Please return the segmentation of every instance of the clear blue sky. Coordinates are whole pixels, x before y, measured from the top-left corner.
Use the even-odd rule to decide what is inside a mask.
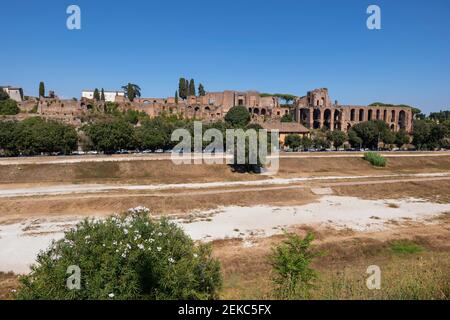
[[[225,1],[205,0],[141,0],[113,1],[99,0],[9,1],[1,0],[1,13],[0,84],[23,86],[26,95],[37,95],[39,81],[44,80],[47,88],[66,98],[79,97],[82,88],[96,88],[115,89],[128,82],[138,83],[143,89],[143,96],[154,97],[174,95],[180,75],[203,83],[208,91],[254,89],[263,92],[283,92],[301,95],[316,87],[328,87],[332,98],[346,104],[365,104],[377,101],[409,104],[421,107],[425,113],[450,106],[450,0],[409,1],[323,0],[229,0]],[[71,4],[80,5],[82,12],[82,30],[70,32],[66,27],[66,7]],[[378,4],[382,11],[382,31],[371,31],[366,28],[366,9],[369,4]]]

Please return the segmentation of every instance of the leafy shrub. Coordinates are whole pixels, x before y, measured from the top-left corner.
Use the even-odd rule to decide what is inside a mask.
[[[148,218],[148,208],[134,208],[124,215],[111,217],[105,220],[85,220],[65,234],[64,239],[54,242],[49,248],[38,255],[37,264],[33,266],[30,274],[21,278],[21,286],[15,296],[19,299],[211,299],[216,298],[221,285],[220,264],[211,257],[211,248],[206,245],[196,246],[190,238],[176,225],[164,219],[158,222]],[[70,265],[77,265],[81,271],[81,288],[77,290],[69,290],[66,285],[67,279],[70,275],[66,273]]]
[[[387,164],[387,159],[383,157],[379,154],[375,152],[366,152],[364,155],[364,160],[368,161],[373,165],[379,167],[385,167]]]
[[[312,251],[310,247],[314,237],[310,232],[306,237],[302,239],[298,235],[292,234],[287,234],[288,239],[283,242],[272,250],[272,254],[268,257],[274,274],[273,279],[276,289],[276,296],[282,299],[290,299],[299,297],[308,298],[309,290],[312,286],[312,281],[317,278],[317,273],[310,266],[312,260],[320,254]]]
[[[17,106],[17,102],[11,99],[5,99],[7,100],[0,101],[0,115],[15,115],[19,113],[20,112],[20,108]]]

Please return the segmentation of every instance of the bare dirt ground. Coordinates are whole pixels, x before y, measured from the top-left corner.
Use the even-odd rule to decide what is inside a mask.
[[[0,227],[33,219],[43,219],[47,221],[95,216],[105,216],[137,206],[147,206],[153,214],[189,219],[193,212],[202,212],[228,206],[239,206],[244,208],[263,205],[269,206],[292,207],[317,203],[325,194],[371,200],[413,198],[440,204],[450,204],[450,154],[412,154],[396,153],[390,156],[387,168],[375,168],[355,154],[345,157],[341,154],[329,154],[311,157],[285,155],[281,160],[279,173],[273,179],[328,177],[324,179],[296,181],[282,185],[244,185],[246,181],[259,183],[269,178],[256,175],[233,173],[227,165],[201,166],[174,166],[170,161],[154,158],[150,161],[121,156],[110,158],[99,157],[97,162],[88,157],[73,163],[60,162],[61,158],[41,158],[21,159],[10,163],[0,160],[0,190],[29,189],[44,187],[57,188],[62,185],[84,186],[88,184],[139,185],[155,185],[224,182],[245,182],[240,185],[209,186],[205,188],[175,188],[164,190],[125,190],[113,189],[100,192],[13,196],[0,197]],[[444,214],[419,222],[406,219],[386,223],[388,230],[363,232],[314,224],[298,225],[290,229],[302,235],[311,230],[316,234],[315,245],[328,253],[316,261],[315,266],[323,275],[324,280],[340,276],[334,270],[349,270],[351,276],[359,277],[360,271],[370,264],[379,264],[390,270],[389,277],[400,276],[393,271],[401,265],[406,271],[412,265],[411,278],[423,268],[431,270],[444,270],[449,265],[450,233],[449,214]],[[223,298],[270,298],[270,269],[267,259],[271,246],[282,241],[283,235],[253,238],[250,246],[239,233],[232,239],[213,241],[214,254],[221,260],[224,276]],[[408,239],[423,246],[427,251],[419,255],[400,257],[391,254],[390,245],[395,239]],[[11,298],[11,291],[18,286],[17,275],[0,273],[0,299]],[[329,295],[336,298],[336,292],[330,293],[327,288],[320,287],[321,297]],[[439,284],[450,276],[444,272]],[[360,298],[374,298],[378,296],[362,296]],[[350,294],[337,297],[350,298]]]

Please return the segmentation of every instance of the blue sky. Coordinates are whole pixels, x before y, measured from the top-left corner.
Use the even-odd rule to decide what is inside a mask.
[[[301,95],[316,87],[328,87],[332,98],[346,104],[365,104],[378,101],[416,105],[428,112],[450,107],[450,0],[409,1],[321,0],[229,0],[225,1],[203,0],[178,1],[170,0],[141,0],[115,1],[97,0],[11,1],[1,0],[1,12],[0,84],[22,86],[28,95],[37,95],[39,81],[44,80],[47,88],[66,98],[79,97],[83,88],[115,89],[128,82],[138,83],[142,88],[144,96],[153,97],[174,95],[180,75],[203,83],[208,91],[255,89],[264,92],[283,92]],[[369,4],[378,4],[382,11],[382,30],[372,31],[366,28],[366,10]],[[66,8],[71,4],[79,5],[82,12],[82,30],[69,31],[66,27]]]

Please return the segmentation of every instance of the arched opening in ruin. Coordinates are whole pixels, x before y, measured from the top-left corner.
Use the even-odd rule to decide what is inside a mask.
[[[399,112],[398,127],[401,129],[406,129],[406,112],[402,110]]]
[[[321,113],[320,109],[315,109],[313,113],[313,128],[315,129],[319,129],[320,127],[320,123]]]
[[[248,108],[249,113],[251,114],[252,112],[252,108]]]
[[[364,115],[365,117],[364,110],[365,109],[360,109],[359,112],[359,120],[360,122],[364,121]]]
[[[396,120],[395,110],[392,110],[391,113],[391,122],[395,122]]]
[[[381,111],[378,109],[376,112],[376,120],[381,120]]]
[[[254,108],[253,110],[253,114],[258,115],[260,114],[260,112],[259,108]]]
[[[342,126],[341,122],[342,114],[340,110],[335,110],[334,113],[334,130],[342,130]]]
[[[326,109],[324,113],[324,125],[327,129],[331,129],[331,121],[332,117],[331,110],[327,109]]]
[[[266,109],[262,108],[261,111],[261,115],[264,115],[262,116],[266,115]]]
[[[355,109],[351,109],[350,116],[350,121],[354,122],[356,118],[356,113]]]
[[[395,130],[395,125],[393,124],[391,124],[390,128],[391,130]]]
[[[200,108],[199,107],[195,107],[194,110],[196,113],[200,111]]]
[[[301,124],[309,127],[309,109],[302,108],[301,110],[300,108],[300,122]]]
[[[205,110],[204,108],[205,112],[210,112],[210,108],[207,106],[206,108],[205,106]]]
[[[387,110],[384,110],[383,115],[383,120],[386,121],[387,121]]]
[[[373,119],[373,110],[369,109],[368,112],[368,121],[374,120]]]

